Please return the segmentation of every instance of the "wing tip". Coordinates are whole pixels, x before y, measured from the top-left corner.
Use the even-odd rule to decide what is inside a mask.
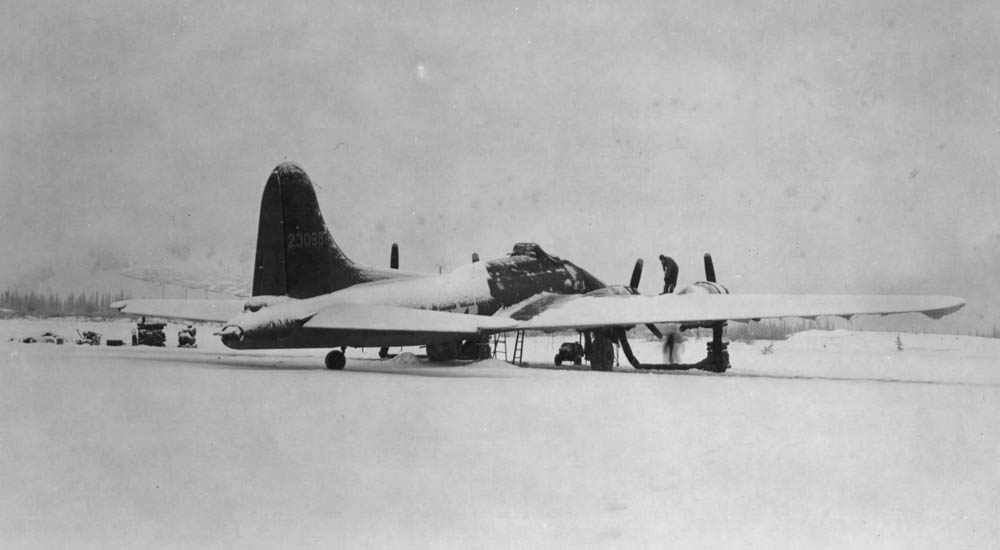
[[[938,320],[946,316],[956,312],[963,308],[967,302],[963,299],[955,297],[946,297],[945,300],[947,300],[950,304],[946,306],[930,310],[922,311],[923,314],[933,319]]]

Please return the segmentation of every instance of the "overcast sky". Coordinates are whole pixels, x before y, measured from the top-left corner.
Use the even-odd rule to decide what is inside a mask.
[[[944,327],[1000,324],[1000,299],[995,297],[1000,265],[1000,11],[995,2],[625,2],[617,3],[415,2],[236,2],[207,3],[104,1],[82,3],[9,0],[0,27],[0,189],[2,196],[0,281],[22,282],[39,269],[92,262],[95,256],[145,264],[198,263],[225,256],[249,274],[261,191],[271,168],[285,160],[298,162],[314,179],[329,227],[343,249],[358,262],[387,264],[390,243],[400,243],[403,268],[428,271],[457,266],[477,250],[484,259],[504,255],[516,241],[536,241],[551,253],[574,260],[608,282],[626,282],[636,256],[647,260],[643,291],[658,291],[658,254],[677,258],[683,283],[701,277],[700,255],[711,250],[721,279],[737,292],[929,293],[965,296],[971,304]]]

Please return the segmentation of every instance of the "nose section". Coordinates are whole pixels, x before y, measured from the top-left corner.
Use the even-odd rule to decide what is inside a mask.
[[[219,335],[224,345],[231,348],[237,348],[244,339],[244,332],[241,327],[234,325],[226,325],[215,335]]]

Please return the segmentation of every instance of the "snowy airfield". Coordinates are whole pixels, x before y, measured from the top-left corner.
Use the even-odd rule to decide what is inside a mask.
[[[433,365],[407,354],[386,362],[375,359],[377,350],[349,350],[347,370],[335,373],[322,368],[323,350],[249,354],[223,348],[207,326],[198,328],[199,349],[176,349],[177,325],[168,325],[168,348],[120,348],[11,343],[7,340],[51,330],[75,339],[74,328],[92,329],[128,342],[132,322],[0,321],[0,346],[6,356],[0,397],[0,548],[320,548],[635,547],[987,548],[1000,541],[1000,340],[901,333],[902,351],[897,350],[895,333],[812,331],[775,343],[771,354],[761,353],[768,342],[731,344],[732,369],[724,375],[697,372],[637,373],[623,361],[613,374],[552,368],[552,357],[564,337],[529,337],[524,350],[531,369],[493,360]],[[643,362],[659,361],[659,343],[640,341],[636,330],[632,345]],[[704,342],[689,340],[684,360],[695,361],[704,355]]]

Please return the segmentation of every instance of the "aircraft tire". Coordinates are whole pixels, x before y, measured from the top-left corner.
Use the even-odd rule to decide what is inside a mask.
[[[325,363],[326,368],[330,370],[343,370],[346,364],[346,358],[343,352],[339,350],[334,350],[326,354]]]
[[[492,356],[492,350],[489,344],[482,344],[479,348],[478,359],[483,360],[490,359]]]
[[[554,358],[554,362],[556,366],[561,366],[562,362],[562,358],[557,353]]]
[[[590,359],[592,371],[609,371],[613,370],[615,352],[614,351],[614,345],[608,337],[603,335],[596,335],[592,345],[592,353]]]
[[[449,341],[431,344],[426,345],[426,352],[427,358],[431,361],[437,362],[450,361],[456,359],[459,355],[461,341]]]

